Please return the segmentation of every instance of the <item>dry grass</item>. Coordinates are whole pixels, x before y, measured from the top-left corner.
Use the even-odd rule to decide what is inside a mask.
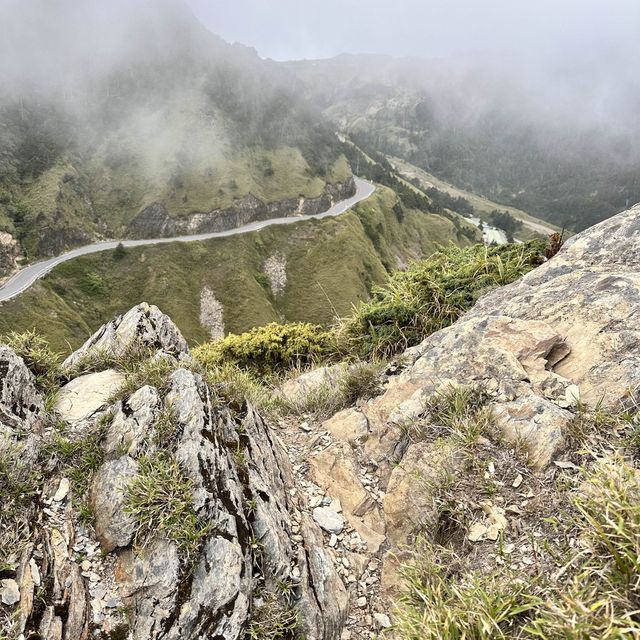
[[[499,442],[479,446],[456,436],[457,429],[449,435],[466,453],[467,467],[435,497],[439,516],[404,572],[406,591],[397,602],[396,633],[401,640],[484,640],[508,638],[554,640],[623,639],[640,637],[640,473],[636,468],[632,439],[637,419],[637,407],[608,411],[601,405],[590,411],[579,406],[570,440],[582,447],[566,455],[581,465],[564,471],[553,466],[535,478],[520,467],[525,477],[523,484],[512,487],[519,463],[515,452],[506,450]],[[509,524],[496,542],[471,543],[466,537],[470,522],[483,517],[479,508],[489,498],[493,505],[505,506]],[[462,403],[450,400],[439,423],[460,416]],[[441,536],[438,532],[444,523],[457,530],[457,535]]]

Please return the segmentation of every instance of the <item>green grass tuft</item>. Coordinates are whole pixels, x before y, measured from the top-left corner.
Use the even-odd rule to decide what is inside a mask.
[[[165,452],[150,457],[141,457],[138,461],[138,473],[128,486],[125,493],[126,511],[138,520],[135,535],[135,543],[143,546],[156,536],[161,535],[176,543],[183,556],[187,559],[197,550],[201,541],[211,528],[210,524],[204,524],[199,521],[193,507],[193,483],[184,474],[177,461]]]
[[[416,344],[430,334],[451,324],[473,305],[481,295],[492,288],[510,283],[540,264],[544,247],[543,243],[535,241],[524,244],[489,247],[478,245],[462,249],[451,244],[426,260],[412,264],[406,271],[393,273],[384,287],[375,287],[371,299],[359,305],[352,316],[343,321],[340,331],[345,351],[354,352],[364,357],[387,357]]]

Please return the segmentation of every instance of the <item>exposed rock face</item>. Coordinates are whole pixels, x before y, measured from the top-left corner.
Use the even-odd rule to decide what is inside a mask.
[[[190,363],[186,344],[173,324],[154,307],[142,304],[103,328],[66,361],[70,367],[91,353],[126,354],[131,344],[144,345],[173,356],[176,367],[161,392],[148,384],[108,409],[112,416],[99,440],[105,458],[93,477],[89,497],[95,517],[95,535],[78,526],[71,507],[80,499],[66,479],[51,486],[45,527],[33,530],[34,544],[41,540],[43,549],[32,572],[33,556],[27,551],[14,583],[2,584],[3,601],[20,608],[19,632],[38,632],[48,638],[88,638],[92,628],[134,639],[243,638],[258,605],[253,596],[258,588],[280,594],[279,584],[291,585],[285,604],[298,610],[301,633],[311,640],[338,640],[346,618],[348,597],[316,523],[301,511],[292,495],[294,484],[290,463],[270,429],[250,406],[240,415],[219,408],[200,375],[180,365]],[[187,564],[180,546],[156,527],[146,534],[143,546],[134,545],[138,519],[127,507],[127,490],[142,472],[141,461],[161,451],[175,460],[191,487],[192,509],[203,529],[203,537]],[[13,429],[35,429],[43,406],[30,374],[9,348],[0,347],[6,365],[2,381],[2,409]],[[85,394],[81,420],[68,411],[80,436],[83,429],[95,431],[98,404],[93,392]],[[64,396],[90,387],[106,371],[76,379],[67,386]],[[40,595],[44,606],[34,607],[35,576],[46,587]],[[106,557],[97,554],[98,542]]]
[[[388,380],[385,394],[357,408],[343,411],[318,426],[322,435],[304,434],[311,443],[323,442],[321,450],[302,453],[309,466],[307,477],[343,504],[345,520],[366,539],[369,532],[369,552],[383,559],[382,586],[386,595],[397,595],[401,563],[408,561],[418,535],[432,536],[437,518],[434,491],[449,477],[461,477],[466,471],[455,447],[443,441],[413,441],[406,435],[413,425],[429,423],[428,404],[435,393],[449,387],[476,385],[485,390],[493,417],[491,438],[526,452],[533,473],[543,473],[564,449],[578,399],[593,407],[603,397],[605,406],[612,406],[640,390],[640,331],[635,320],[640,317],[640,205],[572,238],[558,255],[514,284],[487,293],[474,308],[453,325],[436,333],[405,353],[406,369]],[[507,523],[503,507],[485,504],[485,516],[469,534],[469,541],[496,540]],[[384,492],[382,505],[374,503],[369,478],[373,468]],[[288,383],[286,393],[302,392],[314,379],[311,373]],[[327,372],[318,370],[316,384]]]
[[[162,203],[154,203],[146,207],[133,219],[128,228],[128,235],[137,238],[149,238],[217,232],[237,228],[250,222],[294,215],[313,215],[328,210],[337,201],[351,197],[355,192],[355,184],[352,178],[345,182],[326,185],[321,195],[316,198],[293,198],[273,203],[265,203],[249,193],[238,200],[234,206],[205,212],[194,212],[184,217],[173,217]]]
[[[499,313],[528,321],[534,319],[547,323],[564,338],[570,351],[563,360],[555,364],[554,370],[557,374],[570,379],[579,387],[582,400],[593,403],[604,397],[606,403],[613,403],[640,384],[640,330],[632,320],[640,314],[640,206],[636,206],[570,239],[557,256],[516,283],[495,291],[484,297],[471,312],[477,317]]]
[[[200,324],[207,329],[212,340],[219,339],[224,337],[224,325],[223,306],[215,296],[214,292],[206,286],[201,290],[200,299]]]
[[[91,418],[99,410],[106,407],[108,398],[123,382],[125,378],[123,373],[111,369],[99,372],[80,376],[61,388],[58,394],[55,410],[62,416],[64,420],[73,425]]]
[[[22,256],[22,251],[16,239],[11,234],[4,232],[0,232],[0,278],[10,275],[18,266],[18,259]]]
[[[0,345],[0,435],[23,437],[29,437],[37,431],[40,420],[44,410],[43,400],[36,388],[34,376],[26,367],[23,360],[16,355],[10,348],[4,345]]]
[[[281,253],[275,253],[266,260],[263,266],[263,271],[268,277],[272,294],[276,297],[281,296],[284,292],[287,280],[286,265],[286,259]]]

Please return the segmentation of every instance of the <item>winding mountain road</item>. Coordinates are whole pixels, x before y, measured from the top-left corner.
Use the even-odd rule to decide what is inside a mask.
[[[213,238],[230,236],[259,230],[270,226],[296,223],[302,220],[317,219],[340,215],[348,210],[358,203],[370,197],[375,190],[376,186],[355,176],[356,193],[350,198],[338,202],[327,211],[319,214],[275,218],[249,223],[240,227],[224,231],[164,238],[133,240],[119,240],[100,242],[76,248],[53,258],[26,266],[9,278],[0,289],[0,303],[8,300],[23,292],[58,265],[62,263],[80,256],[107,250],[115,249],[117,245],[121,244],[125,247],[135,247],[147,245],[164,244],[174,242],[187,242],[207,240]]]

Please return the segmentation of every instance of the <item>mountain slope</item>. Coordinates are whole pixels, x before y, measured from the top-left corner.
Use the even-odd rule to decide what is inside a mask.
[[[117,0],[102,12],[97,1],[78,4],[67,0],[50,9],[43,4],[37,23],[26,5],[14,5],[8,35],[0,46],[0,78],[6,88],[0,100],[0,229],[18,238],[30,260],[100,237],[148,236],[163,230],[157,219],[180,221],[177,229],[202,224],[202,220],[228,219],[227,224],[253,216],[257,200],[291,212],[299,205],[299,197],[319,198],[328,184],[336,184],[339,192],[349,195],[351,171],[341,155],[338,141],[316,111],[296,95],[297,81],[285,71],[260,59],[252,49],[229,45],[203,28],[179,0],[128,2]],[[42,40],[37,47],[23,33],[32,29]],[[73,32],[76,25],[83,26],[80,35]]]
[[[335,59],[286,63],[286,67],[299,76],[306,89],[340,130],[346,132],[362,148],[397,156],[463,189],[541,217],[556,225],[580,231],[640,200],[640,156],[634,143],[640,135],[635,111],[640,97],[635,84],[622,80],[612,88],[609,76],[587,61],[575,69],[553,69],[540,79],[541,69],[489,58],[443,60],[395,59],[382,56],[340,56]],[[619,68],[629,63],[619,59]]]
[[[49,339],[56,349],[63,350],[70,344],[75,347],[93,330],[108,319],[145,300],[167,309],[190,342],[201,342],[225,332],[239,332],[277,320],[302,321],[329,324],[337,317],[348,314],[356,301],[368,298],[371,284],[384,282],[388,271],[432,253],[437,246],[454,242],[464,247],[472,242],[474,235],[467,227],[463,231],[447,217],[403,207],[393,191],[379,186],[378,192],[347,214],[318,221],[304,221],[284,227],[270,227],[262,231],[205,241],[126,249],[123,256],[110,251],[67,261],[18,297],[0,305],[0,335],[34,328]]]

